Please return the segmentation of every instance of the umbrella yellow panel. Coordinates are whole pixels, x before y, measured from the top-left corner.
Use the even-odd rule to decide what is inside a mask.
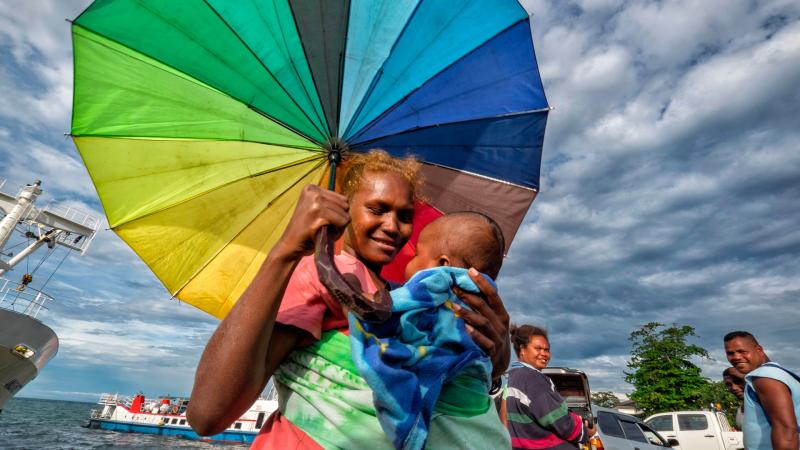
[[[110,227],[114,228],[138,218],[154,213],[239,180],[285,169],[311,161],[324,160],[324,155],[318,152],[237,141],[203,141],[74,137],[75,141],[95,185],[109,221]],[[305,170],[301,167],[293,170],[287,170],[277,177],[292,177],[296,173],[301,173]]]
[[[252,281],[268,253],[281,236],[290,219],[300,193],[306,184],[320,184],[327,178],[327,163],[311,171],[288,191],[273,201],[268,210],[264,210],[251,222],[198,273],[178,292],[177,297],[219,318],[223,318]]]
[[[271,246],[275,236],[279,237],[300,191],[308,180],[319,181],[326,167],[325,160],[316,160],[288,167],[281,170],[239,180],[171,207],[126,223],[114,229],[120,236],[143,260],[171,293],[202,309],[216,314],[222,305],[236,295],[230,293],[239,280],[226,280],[225,274],[213,275],[206,288],[214,292],[200,293],[189,298],[180,294],[181,289],[206,270],[217,271],[207,266],[230,245],[237,251],[254,255],[263,251],[265,245]],[[246,256],[225,267],[232,273],[243,274],[255,257]],[[254,230],[249,235],[242,230]]]

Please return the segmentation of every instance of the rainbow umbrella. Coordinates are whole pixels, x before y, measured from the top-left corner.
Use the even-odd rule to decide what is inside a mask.
[[[421,225],[442,213],[464,210],[481,211],[497,219],[510,242],[537,192],[542,144],[548,108],[535,58],[528,14],[516,0],[180,0],[97,0],[72,23],[75,79],[71,133],[95,186],[112,229],[142,258],[173,296],[222,318],[250,283],[263,260],[285,228],[303,185],[310,183],[325,184],[331,158],[381,147],[394,155],[416,154],[424,163],[426,205],[420,205],[416,219]],[[409,247],[399,259],[400,266],[413,250]],[[390,267],[385,274],[395,279],[401,276]]]

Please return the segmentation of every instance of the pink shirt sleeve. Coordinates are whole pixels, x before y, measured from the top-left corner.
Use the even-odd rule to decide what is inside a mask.
[[[341,305],[336,302],[319,280],[313,255],[303,258],[297,266],[290,279],[280,306],[276,321],[282,324],[294,326],[308,332],[316,340],[320,339],[322,332],[332,329],[348,327],[348,321]],[[366,268],[354,257],[345,252],[335,256],[335,261],[341,273],[352,273],[358,278],[365,291],[370,293],[377,290]]]

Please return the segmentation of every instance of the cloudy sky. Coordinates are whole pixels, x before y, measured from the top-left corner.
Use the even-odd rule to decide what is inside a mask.
[[[773,359],[800,369],[800,307],[800,118],[800,5],[795,1],[640,1],[596,0],[551,2],[531,0],[524,3],[534,13],[533,30],[542,77],[553,110],[548,124],[540,194],[512,246],[498,284],[514,321],[537,323],[550,329],[554,356],[552,363],[586,370],[593,390],[631,391],[622,376],[630,349],[629,333],[648,321],[693,325],[713,359],[698,362],[714,380],[725,366],[720,337],[732,329],[748,329],[759,337]],[[104,224],[87,256],[69,258],[46,290],[58,299],[42,319],[59,334],[61,349],[42,374],[19,394],[23,396],[94,401],[100,392],[188,395],[201,350],[217,323],[212,317],[173,300],[144,265]],[[11,194],[33,179],[43,179],[42,203],[53,200],[103,217],[94,189],[70,139],[64,135],[70,128],[72,65],[68,22],[86,6],[86,1],[23,0],[0,2],[0,177],[9,180],[1,190]]]

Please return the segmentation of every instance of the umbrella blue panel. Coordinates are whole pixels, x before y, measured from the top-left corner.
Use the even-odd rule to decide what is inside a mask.
[[[351,0],[342,88],[340,122],[339,130],[345,130],[368,88],[371,81],[389,54],[398,36],[404,27],[420,0]]]
[[[481,175],[538,190],[542,147],[548,110],[537,112],[448,124],[448,125],[428,127],[354,145],[350,148],[359,151],[366,151],[372,148],[382,148],[394,156],[416,155],[425,162]]]
[[[449,0],[421,2],[418,6],[381,69],[373,80],[367,93],[344,135],[346,139],[352,136],[386,110],[448,66],[516,22],[529,16],[517,1],[501,0]]]
[[[432,125],[450,123],[548,108],[536,61],[531,36],[529,19],[526,18],[481,46],[439,74],[382,115],[350,141],[357,142],[366,141],[408,130]]]

